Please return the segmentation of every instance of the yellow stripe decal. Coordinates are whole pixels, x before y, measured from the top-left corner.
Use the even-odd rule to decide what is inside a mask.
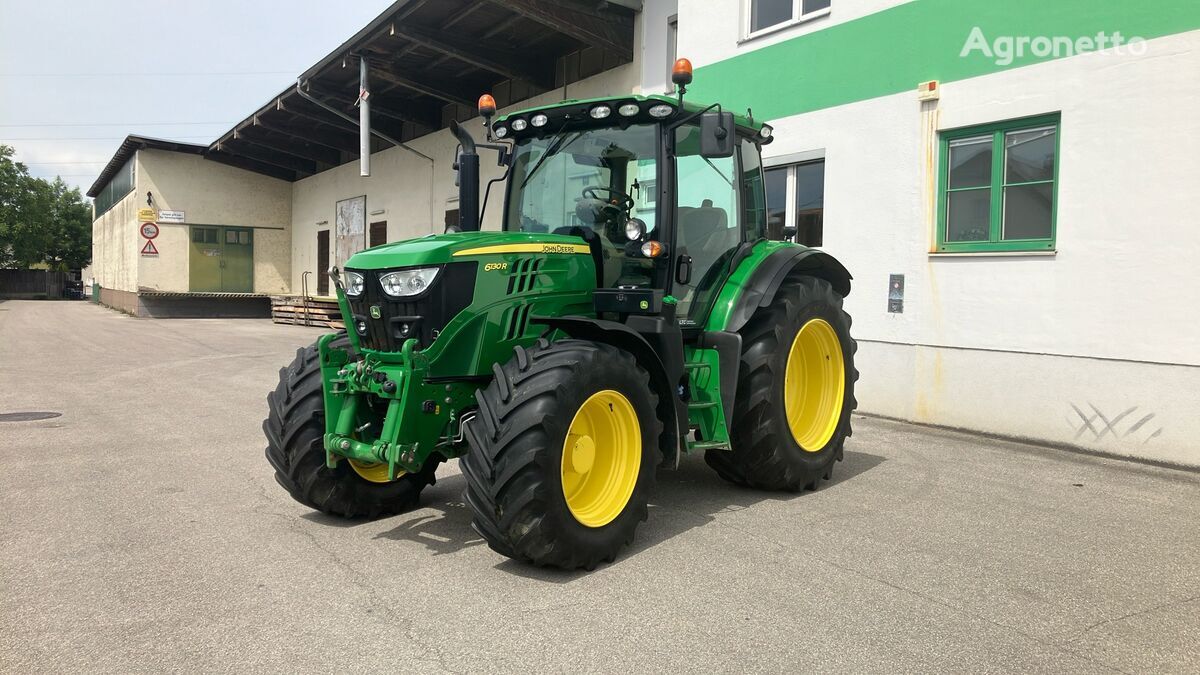
[[[515,253],[586,254],[590,254],[590,248],[585,245],[537,243],[529,244],[514,244],[489,246],[462,250],[454,253],[452,257],[480,255]]]

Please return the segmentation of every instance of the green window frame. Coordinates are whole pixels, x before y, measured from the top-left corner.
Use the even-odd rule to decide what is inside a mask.
[[[936,251],[942,253],[1055,251],[1056,238],[1061,134],[1060,115],[1055,113],[945,131],[940,134]],[[1050,133],[1054,136],[1052,167],[1048,176],[1042,175],[1029,180],[1011,176],[1011,166],[1008,161],[1010,138],[1029,137],[1031,141],[1040,140]],[[1025,210],[1013,209],[1013,213],[1027,213],[1029,201],[1049,198],[1049,236],[1030,236],[1026,233],[1005,237],[1007,228],[1030,230],[1029,224],[1018,221],[1006,222],[1009,194],[1023,195]],[[954,148],[976,147],[975,157],[984,159],[987,176],[980,175],[972,182],[972,169],[963,164],[958,184],[951,186],[951,153]],[[950,215],[953,203],[965,205],[953,222]],[[962,211],[969,211],[972,205],[977,216],[972,224]],[[984,204],[981,197],[986,189],[986,224],[981,216]],[[1033,229],[1043,229],[1043,225],[1035,224]],[[985,163],[989,152],[990,164]]]

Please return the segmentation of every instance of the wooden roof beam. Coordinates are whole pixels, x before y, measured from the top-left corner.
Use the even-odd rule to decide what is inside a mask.
[[[548,67],[544,64],[538,66],[535,60],[519,52],[483,46],[477,40],[460,38],[447,32],[435,33],[427,29],[414,26],[404,26],[396,25],[396,34],[444,55],[449,56],[481,69],[494,73],[508,79],[523,80],[545,88],[552,88],[554,84],[554,74],[552,64]]]
[[[332,150],[348,152],[355,154],[359,151],[357,136],[326,125],[319,129],[312,125],[307,125],[304,129],[300,129],[286,122],[279,120],[273,116],[269,118],[257,117],[255,126],[323,146]],[[294,112],[289,109],[288,114]]]
[[[203,155],[208,159],[219,162],[245,170],[283,180],[293,182],[299,178],[297,172],[284,168],[220,150],[219,145],[217,150],[211,150]]]
[[[317,173],[317,167],[316,162],[300,158],[272,149],[258,145],[247,138],[237,137],[218,141],[216,150],[245,157],[252,160],[296,172],[311,175]]]
[[[488,0],[570,37],[587,46],[594,46],[613,53],[626,62],[633,61],[633,20],[631,16],[617,12],[599,12],[578,3],[552,2],[548,0]]]
[[[450,103],[473,107],[477,104],[472,95],[444,83],[437,84],[422,79],[398,75],[386,68],[371,70],[371,76],[410,90]]]
[[[331,166],[335,166],[341,163],[342,153],[308,141],[302,137],[280,133],[267,129],[256,122],[241,128],[236,131],[236,137],[245,138],[256,144],[304,159]]]

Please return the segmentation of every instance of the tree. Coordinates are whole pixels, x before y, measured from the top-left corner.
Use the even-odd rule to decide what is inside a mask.
[[[83,199],[77,188],[70,188],[58,177],[52,182],[30,176],[24,163],[13,161],[14,148],[0,144],[0,268],[26,268],[37,263],[45,263],[56,269],[82,268],[90,262],[91,244],[91,207]]]

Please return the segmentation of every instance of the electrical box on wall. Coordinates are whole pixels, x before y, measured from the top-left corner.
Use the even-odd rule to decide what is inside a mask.
[[[938,80],[930,80],[932,81],[923,82],[918,85],[918,101],[934,101],[940,99],[940,88]]]
[[[889,278],[888,305],[888,313],[903,313],[904,305],[904,288],[905,280],[903,274],[892,274]]]

